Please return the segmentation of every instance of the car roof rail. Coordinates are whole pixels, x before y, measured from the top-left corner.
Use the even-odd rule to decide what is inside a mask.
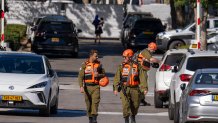
[[[195,54],[194,50],[193,49],[189,49],[188,47],[187,51],[192,55]]]

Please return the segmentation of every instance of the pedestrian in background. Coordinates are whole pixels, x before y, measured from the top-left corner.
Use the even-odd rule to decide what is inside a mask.
[[[96,33],[96,37],[95,44],[98,39],[98,42],[100,45],[101,35],[103,32],[103,28],[102,30],[104,23],[104,17],[103,19],[101,16],[100,21],[98,25],[97,29],[95,33]]]
[[[100,20],[98,15],[96,15],[95,18],[92,23],[94,25],[95,29],[95,36],[96,34],[95,40],[95,44],[97,39],[98,34],[97,36],[98,31],[98,27],[99,27]]]
[[[105,77],[105,71],[102,66],[100,62],[99,60],[98,62],[98,51],[96,50],[91,50],[89,54],[89,58],[83,63],[79,71],[78,79],[81,93],[84,93],[85,97],[85,100],[87,108],[87,115],[89,118],[89,123],[97,123],[97,119],[98,113],[97,115],[100,98],[100,91],[99,80],[104,77]]]
[[[122,101],[123,115],[125,122],[125,123],[129,123],[129,116],[131,119],[131,123],[136,123],[135,116],[137,115],[139,106],[140,104],[140,93],[148,94],[147,93],[147,89],[148,91],[147,84],[146,82],[145,84],[146,78],[144,72],[140,64],[135,63],[132,61],[133,51],[130,49],[128,49],[123,52],[123,61],[122,63],[118,68],[114,78],[114,94],[117,95],[119,91],[120,93],[121,99]]]

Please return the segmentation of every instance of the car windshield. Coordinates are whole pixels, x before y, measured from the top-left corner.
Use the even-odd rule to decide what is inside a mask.
[[[173,54],[168,55],[164,63],[164,64],[168,65],[173,66],[180,63],[181,60],[183,55],[185,54],[179,53],[175,53]]]
[[[43,61],[41,57],[22,56],[11,55],[5,56],[7,55],[0,55],[0,73],[11,73],[28,74],[43,74],[45,73]]]
[[[214,57],[216,56],[212,57],[192,57],[188,59],[186,69],[192,71],[196,71],[197,69],[210,68],[218,68],[218,64],[217,60],[218,62],[218,57]]]
[[[134,24],[134,28],[141,29],[146,29],[156,31],[164,31],[164,28],[161,22],[157,20],[142,20],[144,21],[139,20],[141,21],[136,21],[135,26]]]
[[[193,26],[193,23],[191,23],[189,24],[182,29],[184,30],[188,29],[192,24]]]
[[[196,77],[195,83],[198,84],[218,84],[218,73],[200,73],[202,74],[198,74]]]
[[[39,30],[44,31],[49,31],[47,32],[52,31],[67,32],[71,32],[72,30],[71,23],[56,22],[43,22],[39,28]]]
[[[39,23],[42,19],[43,18],[38,18],[36,21],[35,25],[38,25]]]

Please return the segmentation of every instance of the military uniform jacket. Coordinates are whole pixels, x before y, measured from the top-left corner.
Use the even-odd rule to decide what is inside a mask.
[[[147,81],[147,76],[148,75],[144,74],[144,70],[142,68],[140,64],[136,64],[138,65],[138,69],[139,83],[140,91],[143,92],[146,90],[148,90]],[[123,65],[124,64],[119,65],[114,78],[114,90],[118,91],[116,90],[118,90],[118,85],[120,82],[122,77],[122,73]],[[131,64],[133,64],[132,62]]]
[[[82,87],[84,86],[84,78],[85,74],[86,64],[87,60],[86,62],[83,62],[79,71],[78,78],[79,86]],[[105,70],[103,69],[101,63],[100,66],[101,68],[99,72],[98,70],[99,75],[99,79],[100,78],[105,76]]]

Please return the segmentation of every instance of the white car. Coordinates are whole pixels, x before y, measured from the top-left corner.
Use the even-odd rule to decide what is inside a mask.
[[[39,55],[32,53],[24,53],[14,52],[0,51],[0,108],[12,108],[35,109],[39,109],[39,114],[43,116],[48,116],[51,114],[56,114],[58,107],[59,83],[58,78],[56,72],[52,69],[50,64],[48,60],[45,56]]]
[[[162,62],[161,62],[159,67],[156,72],[156,78],[154,92],[154,103],[156,108],[162,108],[163,106],[163,102],[164,102],[168,101],[169,95],[169,88],[171,80],[171,79],[174,74],[172,71],[173,66],[178,65],[182,57],[187,51],[186,49],[172,49],[170,50],[169,50],[163,55]]]
[[[169,118],[170,120],[174,119],[174,122],[178,123],[179,121],[179,105],[180,99],[182,92],[181,88],[180,90],[180,85],[184,83],[186,83],[187,84],[190,80],[192,76],[197,69],[210,68],[218,68],[218,62],[217,64],[218,59],[218,55],[217,52],[213,51],[208,51],[192,50],[188,50],[188,52],[186,53],[178,66],[174,66],[174,69],[171,71],[175,72],[171,80],[170,87],[170,88],[169,109],[168,107]]]

